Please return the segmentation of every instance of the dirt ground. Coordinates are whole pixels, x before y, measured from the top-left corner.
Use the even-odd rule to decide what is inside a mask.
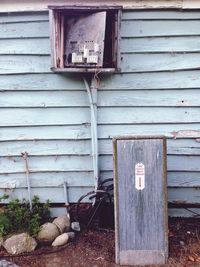
[[[44,247],[38,247],[32,254],[20,256],[11,257],[6,253],[4,249],[0,249],[0,258],[11,261],[22,267],[33,267],[37,266],[46,267],[82,267],[80,266],[89,267],[114,267],[119,266],[114,263],[114,230],[102,230],[98,229],[80,233],[76,238],[74,242],[69,243],[63,247],[57,248],[52,248],[48,246]],[[200,266],[200,219],[169,219],[169,260],[167,265],[162,265],[166,267],[179,267]]]

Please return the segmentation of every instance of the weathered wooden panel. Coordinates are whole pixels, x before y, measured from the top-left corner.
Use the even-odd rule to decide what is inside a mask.
[[[199,203],[200,201],[200,188],[170,188],[168,191],[168,201],[174,203],[183,203],[187,204],[192,203]]]
[[[160,9],[173,8],[182,8],[182,4],[183,0],[158,0],[160,1],[154,0],[144,0],[140,1],[136,0],[128,0],[124,1],[120,0],[104,0],[100,2],[96,0],[89,0],[87,3],[90,5],[99,6],[99,2],[103,5],[114,6],[118,5],[123,6],[124,9],[129,9],[127,10],[134,9],[149,9],[156,8]],[[49,0],[34,0],[34,2],[31,2],[26,0],[21,2],[14,0],[10,0],[9,2],[7,1],[2,3],[0,12],[20,12],[25,11],[23,12],[32,11],[46,11],[49,5],[55,5],[55,1]],[[58,5],[70,5],[72,4],[71,0],[57,0],[56,3]],[[81,0],[73,0],[73,4],[78,6],[81,5],[85,5],[85,1]]]
[[[175,138],[200,138],[200,134],[199,123],[194,123],[190,124],[184,123],[179,123],[173,124],[167,123],[164,123],[160,124],[138,124],[110,125],[99,125],[98,128],[98,134],[99,138],[111,138],[117,135],[139,135],[137,134],[144,135],[165,135],[166,137]]]
[[[62,140],[54,141],[56,140],[41,141],[37,141],[33,140],[35,141],[23,141],[5,142],[1,142],[0,151],[0,157],[5,156],[21,156],[21,153],[25,151],[29,154],[27,155],[38,156],[59,155],[89,155],[91,152],[91,144],[90,140]]]
[[[147,72],[174,70],[178,70],[199,69],[200,67],[199,63],[200,59],[200,53],[187,53],[189,54],[181,53],[170,53],[168,54],[123,54],[122,67],[123,72]]]
[[[200,172],[182,171],[168,171],[167,174],[167,182],[168,188],[178,188],[176,187],[183,188],[200,188]],[[113,179],[113,171],[101,171],[100,173],[100,177],[102,181],[109,178]]]
[[[29,164],[29,168],[31,172],[45,172],[74,171],[92,171],[92,160],[90,156],[83,156],[81,157],[77,155],[75,156],[44,156],[30,157],[28,158]],[[25,172],[25,165],[24,161],[22,157],[8,157],[10,156],[6,157],[0,158],[0,167],[1,165],[0,172],[1,174],[8,173],[14,173]]]
[[[131,140],[115,139],[114,142],[115,181],[115,218],[116,240],[116,262],[122,264],[128,265],[165,264],[168,255],[167,238],[167,223],[166,176],[165,147],[162,139],[140,140]],[[139,186],[143,184],[141,176],[136,173],[135,167],[137,163],[142,163],[145,169],[142,171],[144,178],[144,187],[137,188],[137,175],[140,180]],[[149,159],[154,159],[153,161]]]
[[[113,75],[105,78],[101,83],[101,89],[108,89],[121,90],[125,89],[129,90],[136,89],[174,89],[181,90],[187,88],[200,88],[200,80],[199,71],[190,71],[178,71],[172,72],[168,71],[164,72],[140,73],[132,73]]]
[[[200,99],[196,97],[196,94],[200,93],[200,89],[188,90],[184,90],[180,91],[172,90],[148,90],[138,91],[134,90],[122,91],[99,91],[98,96],[98,107],[115,107],[119,106],[126,107],[151,107],[149,106],[162,107],[160,106],[167,107],[171,106],[174,107],[200,107]],[[74,107],[88,107],[89,103],[88,97],[85,91],[81,91],[50,91],[52,92],[38,90],[37,92],[29,91],[15,91],[17,92],[10,91],[8,92],[4,91],[0,92],[0,106],[3,107]],[[20,99],[20,101],[16,102],[16,99]]]
[[[200,158],[199,156],[177,155],[168,155],[167,160],[167,170],[170,171],[177,171],[200,172],[200,166],[199,164]],[[99,161],[100,169],[105,171],[109,171],[113,170],[113,167],[112,156],[110,155],[99,156]]]
[[[52,73],[46,74],[48,73],[38,74],[40,73],[34,74],[24,74],[18,73],[20,74],[8,75],[0,75],[0,91],[9,90],[15,90],[13,91],[22,90],[33,90],[37,91],[46,90],[50,91],[51,90],[85,90],[85,86],[80,75],[74,74],[62,74],[56,75]]]
[[[169,172],[168,173],[168,186],[171,187],[199,187],[200,189],[200,172],[187,172],[175,171],[171,171]]]
[[[138,38],[123,38],[121,41],[121,52],[126,53],[141,53],[145,52],[150,53],[154,52],[158,53],[163,52],[170,52],[168,51],[175,52],[200,52],[200,37],[198,36],[186,36],[184,37],[160,37]]]
[[[0,110],[0,126],[24,126],[29,125],[27,126],[44,125],[65,125],[69,124],[73,125],[75,124],[90,123],[90,113],[88,108],[75,108],[77,109],[71,108],[29,108],[25,109],[21,108],[16,108],[8,109],[10,108],[5,108]]]
[[[20,38],[39,37],[49,37],[49,25],[48,21],[32,21],[34,22],[15,23],[9,23],[1,25],[0,30],[0,37],[1,39],[6,38]]]
[[[65,181],[67,182],[67,186],[70,187],[86,187],[91,186],[91,188],[94,184],[93,172],[92,171],[88,172],[76,172],[70,171],[72,172],[33,172],[29,173],[30,180],[31,186],[32,188],[37,187],[61,187]],[[8,174],[0,174],[0,188],[23,188],[27,187],[27,183],[26,174],[24,173],[12,173]]]
[[[166,36],[195,35],[199,35],[200,31],[200,21],[198,20],[171,20],[167,21],[161,20],[147,20],[149,21],[138,20],[137,22],[133,21],[124,21],[122,24],[122,37],[137,37]]]
[[[167,154],[170,155],[200,155],[200,139],[168,139],[167,142]],[[102,139],[100,140],[99,141],[99,154],[102,155],[112,155],[112,144],[111,139]]]
[[[197,10],[193,10],[192,12],[182,11],[176,12],[178,11],[162,11],[162,12],[159,10],[155,11],[136,11],[132,10],[130,11],[124,11],[122,17],[123,20],[161,20],[159,19],[165,20],[169,20],[173,19],[178,20],[188,20],[199,19],[200,17],[200,12]],[[192,0],[188,0],[190,1]]]
[[[199,9],[200,8],[200,4],[199,1],[195,0],[181,0],[184,2],[182,4],[183,8],[188,9],[193,9],[191,10],[195,9]]]
[[[33,188],[31,191],[32,196],[37,195],[40,199],[41,202],[45,202],[46,200],[50,200],[50,202],[55,203],[65,203],[65,199],[63,187],[57,188],[52,187],[48,188]],[[88,192],[93,190],[94,188],[89,187],[81,188],[83,187],[75,188],[77,187],[73,187],[68,189],[68,194],[69,202],[73,202],[71,203],[77,202],[80,197]],[[13,191],[13,193],[11,190],[10,194],[10,198],[18,198],[21,200],[24,198],[28,199],[28,194],[27,189],[18,188]],[[1,189],[0,190],[0,195],[2,195],[6,191]],[[7,193],[9,193],[8,190]]]
[[[71,125],[61,126],[63,125],[55,126],[44,126],[36,127],[38,126],[26,127],[0,127],[0,140],[3,141],[28,140],[46,140],[53,139],[57,140],[64,139],[75,139],[77,140],[82,139],[86,139],[90,138],[90,127],[88,124],[84,125]],[[134,135],[139,134],[150,135],[157,134],[161,135],[165,135],[170,138],[200,138],[200,132],[198,123],[194,124],[171,124],[133,125],[98,125],[98,134],[99,138],[111,138],[116,135],[123,135],[121,134],[130,135]]]
[[[9,108],[16,107],[88,107],[89,105],[89,101],[86,92],[82,91],[74,91],[76,92],[70,91],[41,91],[36,91],[4,91],[0,92],[0,106],[3,107],[11,107]],[[16,99],[20,99],[20,101],[16,101]]]
[[[200,93],[200,89],[193,89],[195,90],[189,89],[191,90],[178,90],[180,91],[174,90],[128,90],[106,91],[99,91],[98,98],[98,107],[115,107],[119,106],[128,107],[147,107],[151,106],[160,107],[182,107],[186,106],[190,107],[194,106],[199,107],[200,105],[200,99],[195,96]]]
[[[112,109],[108,108],[99,108],[99,124],[137,124],[150,123],[148,124],[157,123],[198,123],[200,118],[200,108],[190,108],[182,107],[178,109],[173,107],[164,109],[159,107],[151,108],[147,107],[143,107],[143,109],[135,107],[130,108],[126,107],[121,108],[113,107]]]
[[[0,58],[0,74],[4,74],[27,73],[47,73],[51,72],[50,68],[50,64],[51,60],[50,61],[50,56],[35,56],[31,55],[27,56],[22,55],[1,55]]]
[[[178,71],[174,72],[169,72],[139,73],[132,73],[116,75],[111,75],[104,77],[101,81],[101,90],[114,90],[121,90],[128,89],[126,90],[141,89],[175,89],[180,90],[190,88],[200,88],[200,79],[198,71]],[[79,74],[59,74],[59,75],[44,73],[45,74],[40,74],[21,74],[9,75],[9,80],[7,75],[0,75],[0,90],[39,90],[85,90],[84,84]]]
[[[122,73],[113,75],[99,75],[101,80],[98,92],[99,120],[98,130],[100,158],[100,179],[113,178],[111,155],[112,151],[110,138],[117,135],[148,134],[163,134],[170,138],[168,142],[168,187],[184,187],[185,191],[178,190],[170,191],[170,199],[184,202],[188,191],[187,203],[197,201],[195,188],[189,192],[189,187],[200,187],[199,150],[200,129],[199,124],[199,101],[200,77],[199,73],[200,31],[199,24],[200,12],[156,11],[130,11],[123,11],[121,52],[123,52]],[[21,188],[26,184],[24,162],[20,156],[21,151],[27,151],[30,156],[31,172],[30,176],[34,187],[55,187],[62,192],[59,187],[65,178],[71,186],[93,186],[92,158],[88,156],[91,152],[89,103],[81,75],[77,74],[52,74],[50,68],[49,27],[48,12],[28,13],[1,14],[0,19],[0,115],[0,120],[4,126],[0,128],[0,139],[1,143],[0,152],[4,172],[11,172],[7,174],[0,173],[0,186],[7,182],[18,181],[17,185]],[[16,155],[16,168],[12,158],[5,158],[9,155]],[[69,189],[74,200],[77,191]],[[57,157],[61,159],[57,165]],[[20,196],[20,189],[16,194]],[[56,196],[52,201],[58,200]]]
[[[5,54],[32,55],[32,54],[39,55],[50,55],[50,43],[49,38],[32,38],[28,39],[0,39],[0,55]]]
[[[199,172],[200,171],[200,167],[199,163],[200,161],[200,157],[198,156],[189,156],[183,155],[185,156],[179,155],[172,155],[168,156],[168,170],[175,171],[195,171]]]
[[[200,139],[172,139],[167,141],[168,149],[167,147],[168,154],[185,155],[200,155]]]
[[[169,216],[172,217],[183,217],[187,218],[192,217],[197,217],[197,214],[200,214],[200,209],[196,208],[195,210],[194,208],[186,209],[182,208],[184,209],[178,208],[171,208],[173,209],[169,209]]]
[[[87,125],[72,125],[60,126],[62,125],[56,126],[44,126],[36,127],[38,126],[24,127],[1,127],[0,130],[0,140],[3,141],[7,141],[28,140],[48,140],[71,139],[75,140],[84,139],[89,139],[90,137],[90,126],[86,124]]]
[[[38,21],[48,21],[48,12],[23,12],[19,13],[5,13],[0,15],[0,24],[10,23],[25,22],[31,21],[29,22]]]

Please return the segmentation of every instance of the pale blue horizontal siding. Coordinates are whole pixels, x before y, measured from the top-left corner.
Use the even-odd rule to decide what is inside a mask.
[[[113,174],[111,137],[118,135],[144,134],[149,135],[162,134],[168,136],[168,172],[169,202],[199,203],[200,171],[200,96],[200,12],[158,11],[124,11],[122,16],[121,49],[122,54],[121,73],[113,75],[102,75],[98,97],[98,127],[101,179],[112,178]],[[64,202],[62,183],[67,180],[68,186],[69,200],[74,203],[83,194],[91,190],[94,185],[91,152],[90,125],[90,113],[88,100],[81,74],[52,74],[51,69],[48,12],[39,13],[20,13],[0,15],[0,139],[1,143],[0,152],[0,192],[3,192],[5,187],[16,187],[12,194],[21,198],[27,196],[26,187],[25,164],[20,154],[26,151],[28,155],[31,183],[33,190],[33,194],[38,194],[43,201],[48,198],[53,202]],[[180,210],[172,210],[173,215],[185,214]]]
[[[50,69],[51,65],[49,31],[48,12],[40,13],[20,13],[0,15],[0,115],[0,138],[1,142],[0,161],[0,194],[4,192],[5,188],[15,187],[10,196],[20,198],[27,197],[25,166],[21,153],[27,152],[30,175],[32,194],[38,194],[43,202],[48,198],[52,202],[65,202],[63,186],[65,180],[68,185],[68,196],[70,202],[76,202],[81,195],[93,189],[94,185],[91,151],[90,128],[90,114],[87,95],[82,77],[75,74],[58,75],[52,73]]]
[[[160,11],[129,11],[123,13],[121,49],[122,53],[122,61],[121,66],[123,74],[118,74],[111,77],[105,77],[102,81],[98,97],[99,113],[99,136],[106,138],[116,135],[126,135],[137,134],[146,135],[163,134],[168,137],[167,144],[168,144],[167,153],[168,185],[169,189],[168,198],[170,202],[179,203],[200,203],[200,170],[199,166],[200,158],[199,148],[200,122],[200,82],[199,78],[200,60],[199,38],[200,34],[200,12]],[[100,159],[102,177],[112,177],[112,159],[108,139],[101,142],[106,142],[106,151],[102,149]],[[172,211],[172,215],[184,214],[183,210],[176,212]]]
[[[0,91],[20,91],[33,90],[37,91],[46,90],[48,91],[53,90],[64,90],[68,91],[85,90],[85,87],[80,76],[76,74],[76,75],[72,74],[60,75],[53,75],[52,72],[47,73],[49,74],[44,73],[40,74],[41,73],[35,74],[23,74],[19,73],[19,74],[4,75],[0,75]]]

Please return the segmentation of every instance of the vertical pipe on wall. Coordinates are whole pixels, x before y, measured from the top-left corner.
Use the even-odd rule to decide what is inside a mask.
[[[94,125],[93,124],[94,132],[94,139],[95,157],[95,161],[96,171],[94,175],[94,176],[96,180],[96,185],[95,189],[97,189],[99,185],[99,165],[98,148],[98,131],[97,114],[97,89],[98,89],[96,85],[95,78],[92,79],[91,88],[93,102],[94,114],[94,121],[93,119]]]
[[[91,118],[91,134],[92,152],[93,164],[93,168],[95,183],[95,191],[96,191],[98,187],[99,178],[98,159],[98,143],[97,124],[97,89],[96,87],[92,88],[89,86],[88,82],[84,76],[83,79],[87,92],[90,106]]]
[[[29,173],[28,158],[28,153],[26,152],[22,153],[21,152],[22,158],[23,158],[25,162],[25,166],[26,178],[27,182],[28,196],[30,208],[30,211],[32,211],[32,203],[31,192],[30,177]]]

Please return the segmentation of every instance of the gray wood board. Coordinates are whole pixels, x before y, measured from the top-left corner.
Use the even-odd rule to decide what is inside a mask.
[[[115,186],[117,186],[116,192],[118,192],[115,196],[117,205],[116,212],[117,240],[118,244],[116,244],[119,261],[122,264],[146,264],[145,253],[138,260],[137,257],[133,260],[136,251],[159,251],[163,253],[162,261],[160,257],[160,253],[151,254],[148,264],[165,263],[167,252],[167,241],[166,204],[165,151],[162,139],[153,139],[151,140],[117,140],[116,151],[117,158],[116,161],[115,182]],[[135,188],[135,164],[142,162],[145,166],[145,187],[142,191]],[[124,252],[129,250],[128,254]],[[133,250],[133,254],[129,252]],[[159,254],[159,257],[155,256]]]

